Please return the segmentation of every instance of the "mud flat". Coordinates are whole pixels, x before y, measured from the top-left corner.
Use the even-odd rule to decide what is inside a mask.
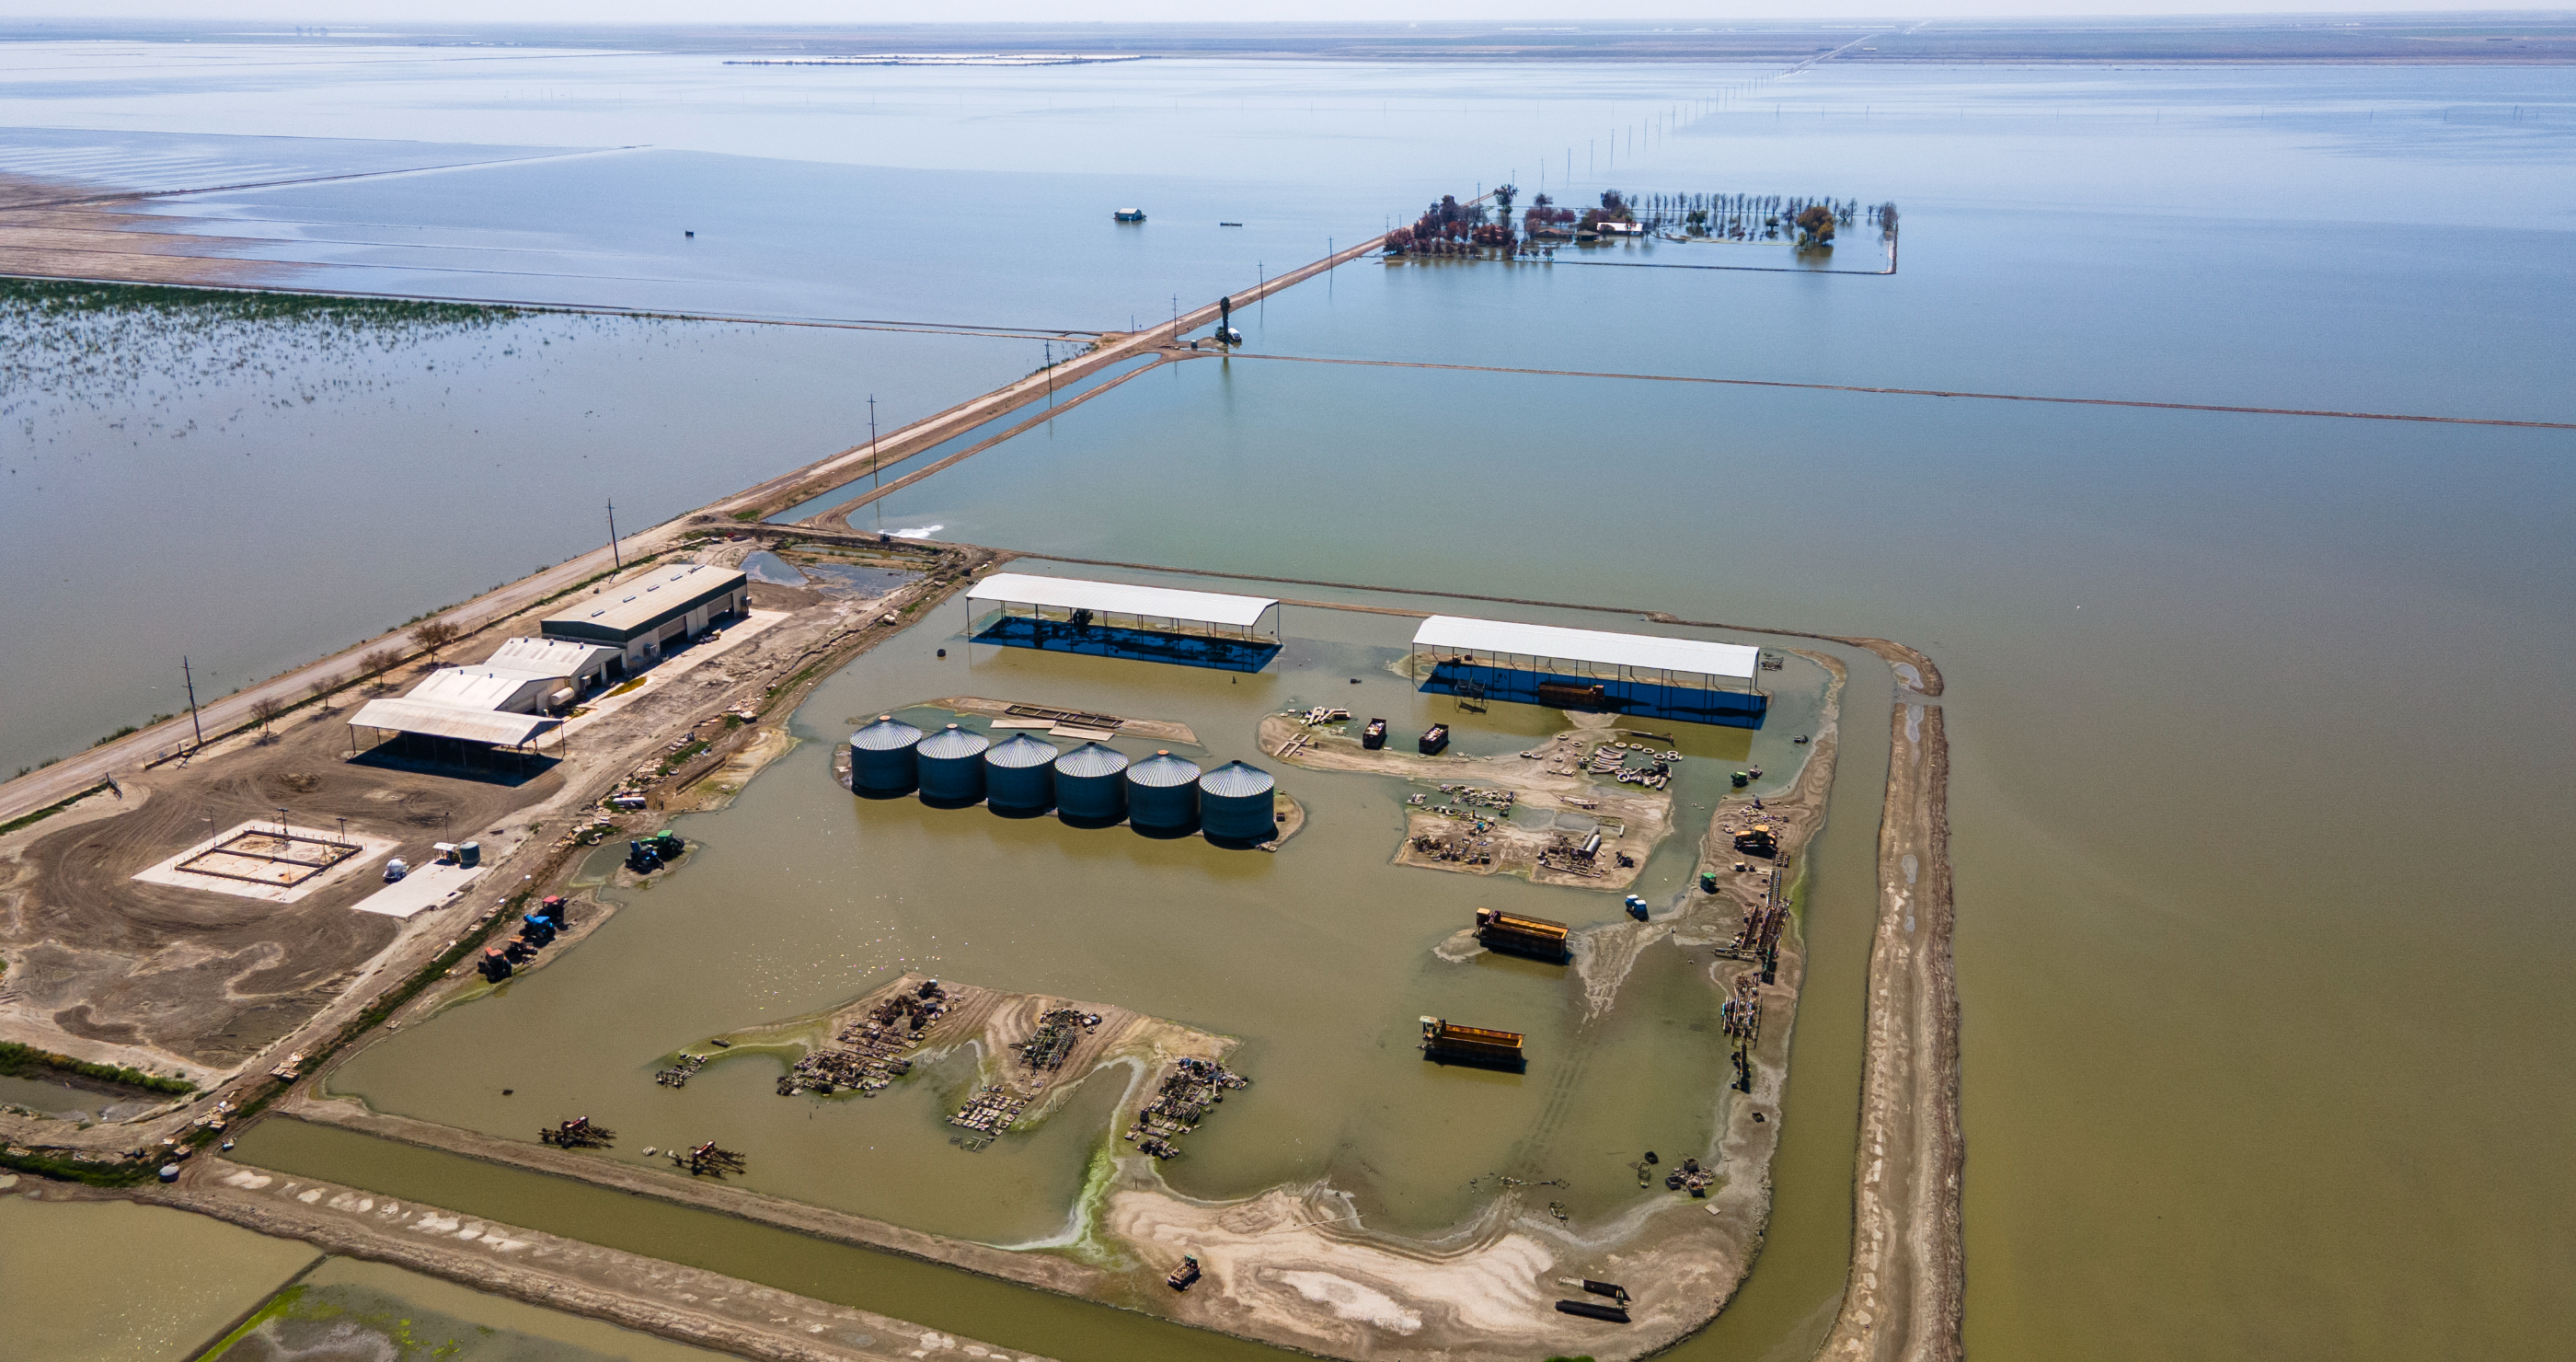
[[[1390,775],[1414,781],[1512,792],[1512,807],[1554,814],[1549,828],[1518,825],[1503,810],[1435,794],[1409,813],[1405,841],[1395,856],[1397,864],[1463,873],[1516,875],[1538,884],[1609,891],[1624,890],[1635,882],[1656,846],[1673,830],[1673,799],[1661,791],[1629,791],[1584,775],[1580,756],[1586,742],[1601,740],[1612,730],[1580,724],[1513,756],[1426,755],[1382,748],[1372,751],[1347,734],[1307,725],[1291,715],[1271,715],[1261,721],[1258,740],[1264,754],[1306,769]],[[1597,827],[1603,838],[1586,871],[1540,861],[1566,831],[1578,835]]]

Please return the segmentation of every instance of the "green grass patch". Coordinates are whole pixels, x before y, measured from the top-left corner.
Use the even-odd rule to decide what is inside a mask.
[[[61,801],[0,824],[0,836],[31,825],[66,809],[84,799],[110,789],[109,784],[102,782]]]
[[[49,1073],[62,1073],[115,1083],[147,1091],[177,1095],[196,1092],[196,1085],[184,1080],[155,1076],[136,1069],[87,1062],[14,1042],[0,1042],[0,1075],[19,1077]]]

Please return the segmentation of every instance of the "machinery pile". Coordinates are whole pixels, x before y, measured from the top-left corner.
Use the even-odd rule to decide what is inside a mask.
[[[1030,1099],[1002,1086],[994,1085],[979,1090],[960,1111],[949,1118],[950,1123],[971,1132],[959,1141],[971,1150],[979,1151],[1008,1129],[1030,1105]]]
[[[738,1152],[720,1148],[711,1141],[685,1151],[671,1150],[668,1155],[676,1166],[694,1175],[722,1177],[728,1173],[738,1173],[745,1170],[745,1157]]]
[[[1748,972],[1738,976],[1729,997],[1721,1005],[1722,1023],[1725,1034],[1732,1038],[1749,1042],[1758,1041],[1762,1007],[1757,974]]]
[[[1612,741],[1602,744],[1594,749],[1584,769],[1591,775],[1605,775],[1617,782],[1634,784],[1651,789],[1661,790],[1669,786],[1671,768],[1683,758],[1677,750],[1658,752],[1643,744]],[[1641,768],[1632,768],[1627,763],[1630,752],[1644,757],[1647,764]]]
[[[1077,1008],[1057,1008],[1041,1015],[1037,1029],[1026,1042],[1012,1042],[1010,1048],[1020,1051],[1019,1059],[1031,1070],[1058,1071],[1086,1033],[1102,1024],[1098,1013],[1086,1013]]]
[[[567,903],[562,895],[543,898],[538,909],[523,916],[523,924],[516,935],[502,946],[487,948],[477,962],[477,969],[488,982],[499,983],[510,978],[518,965],[523,964],[552,942],[564,927]]]
[[[1426,834],[1411,838],[1412,849],[1431,859],[1470,865],[1491,865],[1494,859],[1492,839]]]
[[[1213,1061],[1184,1056],[1175,1061],[1174,1069],[1163,1078],[1155,1097],[1140,1110],[1131,1128],[1122,1138],[1138,1143],[1140,1151],[1158,1159],[1170,1159],[1180,1152],[1174,1142],[1194,1129],[1211,1106],[1222,1101],[1225,1090],[1245,1088],[1251,1081]]]
[[[540,1143],[568,1149],[605,1148],[613,1144],[614,1132],[604,1127],[596,1126],[584,1115],[563,1121],[556,1126],[540,1130]]]
[[[676,1088],[685,1087],[688,1079],[701,1069],[707,1061],[707,1055],[682,1054],[669,1066],[655,1073],[655,1081],[662,1086]]]
[[[898,992],[869,1010],[862,1018],[841,1030],[836,1038],[843,1048],[818,1050],[799,1060],[789,1073],[778,1078],[777,1091],[783,1097],[809,1090],[825,1095],[848,1088],[870,1097],[910,1071],[910,1061],[905,1055],[916,1047],[925,1029],[948,1010],[950,998],[935,978],[908,992]]]

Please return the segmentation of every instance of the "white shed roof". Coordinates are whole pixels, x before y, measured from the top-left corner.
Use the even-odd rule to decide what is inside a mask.
[[[417,702],[461,708],[496,711],[532,708],[534,699],[560,682],[561,674],[504,667],[478,666],[437,669],[402,698]]]
[[[520,637],[506,640],[483,665],[487,668],[508,668],[551,677],[570,677],[601,658],[622,656],[622,650],[605,644],[535,637]]]
[[[985,579],[969,591],[969,599],[1191,620],[1232,625],[1251,625],[1278,602],[1272,599],[1134,585],[1001,572]]]
[[[1415,647],[1518,654],[1749,680],[1758,674],[1759,647],[1669,637],[1636,635],[1435,615],[1424,620],[1414,639]]]
[[[499,745],[518,745],[556,725],[558,721],[537,715],[481,710],[421,701],[406,697],[370,700],[349,721],[351,725],[396,731],[418,733]]]

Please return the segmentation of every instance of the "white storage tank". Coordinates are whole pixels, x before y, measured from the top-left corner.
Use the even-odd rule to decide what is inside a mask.
[[[1270,773],[1236,760],[1208,772],[1199,781],[1201,827],[1208,837],[1243,842],[1266,842],[1276,836],[1275,782]]]
[[[969,804],[984,796],[985,754],[990,742],[981,734],[952,723],[922,739],[916,746],[920,791],[923,799],[946,804]]]
[[[897,795],[911,791],[917,783],[916,746],[924,738],[921,729],[883,714],[876,721],[852,733],[851,781],[854,792],[875,795]]]
[[[1155,755],[1131,766],[1127,773],[1128,817],[1132,826],[1155,831],[1186,831],[1197,824],[1197,799],[1200,768],[1194,763],[1159,749]]]
[[[1035,813],[1044,811],[1055,804],[1053,770],[1060,749],[1023,732],[992,747],[984,754],[987,806],[1000,811]]]
[[[1078,821],[1106,824],[1121,820],[1126,813],[1125,777],[1130,762],[1124,754],[1099,742],[1088,742],[1058,758],[1054,764],[1053,790],[1060,817]]]

